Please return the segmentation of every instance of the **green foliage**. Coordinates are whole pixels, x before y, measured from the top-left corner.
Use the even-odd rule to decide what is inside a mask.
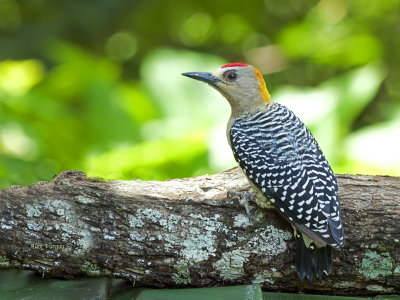
[[[42,276],[31,271],[11,270],[0,270],[0,297],[5,300],[24,299],[34,300],[38,299],[100,299],[123,300],[133,299],[138,300],[177,299],[190,299],[203,300],[207,299],[230,300],[292,300],[290,299],[311,300],[325,299],[334,300],[350,300],[373,299],[370,297],[353,297],[288,293],[261,292],[261,286],[257,284],[236,286],[203,288],[169,289],[132,288],[132,283],[119,279],[114,279],[101,277],[95,278],[76,278],[73,280],[66,280],[42,278]],[[400,299],[399,295],[385,295],[372,298],[377,300],[384,299],[391,299],[396,300]]]
[[[207,288],[198,288],[176,289],[166,289],[162,290],[150,289],[138,289],[131,291],[128,293],[119,295],[112,298],[117,300],[122,299],[151,300],[175,300],[173,299],[204,300],[212,299],[221,300],[262,300],[262,296],[261,287],[258,285],[244,285],[242,286],[223,287]]]
[[[70,281],[53,279],[44,279],[33,271],[25,271],[10,269],[8,270],[0,270],[0,298],[4,300],[27,299],[33,300],[40,299],[58,299],[62,300],[73,299],[103,299],[107,298],[110,279],[104,278],[84,278],[77,280]]]
[[[295,299],[302,300],[325,300],[323,299],[332,300],[354,300],[371,299],[373,298],[367,297],[356,297],[348,296],[350,297],[342,296],[333,296],[321,295],[301,294],[279,293],[266,292],[264,293],[263,294],[263,300],[291,300]],[[379,295],[378,297],[372,299],[381,299]],[[394,297],[395,298],[387,298],[390,299],[398,299]]]
[[[101,278],[81,278],[73,280],[44,279],[40,276],[31,271],[11,270],[0,270],[0,297],[5,300],[24,299],[29,299],[33,300],[40,299],[112,299],[116,300],[131,299],[142,300],[171,299],[191,299],[204,300],[208,299],[235,300],[262,300],[261,286],[257,285],[249,285],[229,287],[203,288],[173,289],[162,289],[132,288],[132,284],[119,279]]]
[[[228,61],[245,61],[256,65],[263,72],[273,99],[288,105],[309,125],[336,172],[400,175],[400,158],[395,144],[400,132],[400,47],[393,33],[400,25],[398,0],[374,1],[356,0],[352,1],[334,0],[289,1],[285,3],[258,0],[244,7],[241,1],[126,1],[108,2],[55,1],[38,5],[10,0],[0,6],[0,187],[16,184],[28,184],[41,180],[49,180],[59,172],[69,169],[81,169],[90,175],[111,179],[164,179],[218,172],[235,165],[225,138],[225,123],[229,116],[229,106],[219,94],[206,86],[183,78],[180,73],[190,71],[211,71]]]

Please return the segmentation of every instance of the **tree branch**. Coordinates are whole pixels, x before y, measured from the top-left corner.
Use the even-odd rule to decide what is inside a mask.
[[[252,204],[251,214],[253,219],[251,224],[237,198],[227,198],[227,190],[250,191],[249,186],[243,174],[237,168],[218,174],[162,182],[152,181],[104,181],[87,177],[84,173],[77,171],[66,171],[50,182],[42,182],[26,187],[15,186],[0,190],[0,267],[13,267],[36,270],[47,276],[70,278],[74,276],[112,276],[131,280],[138,286],[167,287],[230,285],[238,284],[261,283],[266,290],[293,292],[297,291],[332,294],[375,295],[373,294],[400,293],[400,177],[338,175],[342,211],[347,243],[343,251],[334,251],[334,262],[332,274],[319,283],[299,282],[294,265],[294,242],[290,225],[273,209],[263,210]]]

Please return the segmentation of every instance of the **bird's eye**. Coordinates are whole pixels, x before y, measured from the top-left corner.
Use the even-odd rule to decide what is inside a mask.
[[[236,72],[232,70],[225,72],[223,76],[225,80],[232,82],[236,80],[238,76]]]

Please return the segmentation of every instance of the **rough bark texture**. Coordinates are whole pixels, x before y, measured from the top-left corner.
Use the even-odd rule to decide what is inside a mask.
[[[346,245],[343,250],[334,252],[334,262],[332,274],[324,278],[322,283],[299,282],[294,265],[294,243],[291,226],[272,209],[261,210],[251,203],[253,222],[249,222],[244,209],[235,198],[227,198],[227,190],[250,191],[249,186],[243,174],[237,168],[219,174],[161,182],[151,181],[105,181],[86,177],[84,173],[77,171],[64,172],[50,182],[42,182],[26,187],[15,186],[0,190],[0,267],[13,267],[36,270],[47,276],[70,278],[74,276],[110,276],[123,278],[133,281],[136,286],[169,287],[232,285],[254,283],[261,283],[265,290],[276,291],[356,295],[395,293],[400,293],[400,177],[338,175],[343,218],[346,236]]]

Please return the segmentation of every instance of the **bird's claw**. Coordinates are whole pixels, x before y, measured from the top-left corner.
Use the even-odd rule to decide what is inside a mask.
[[[227,197],[230,198],[238,197],[239,199],[239,203],[243,206],[244,206],[246,213],[250,222],[252,222],[251,215],[250,211],[251,211],[250,205],[249,204],[249,200],[255,202],[257,202],[256,201],[255,197],[251,194],[247,192],[238,192],[230,190],[230,191],[227,192]]]

